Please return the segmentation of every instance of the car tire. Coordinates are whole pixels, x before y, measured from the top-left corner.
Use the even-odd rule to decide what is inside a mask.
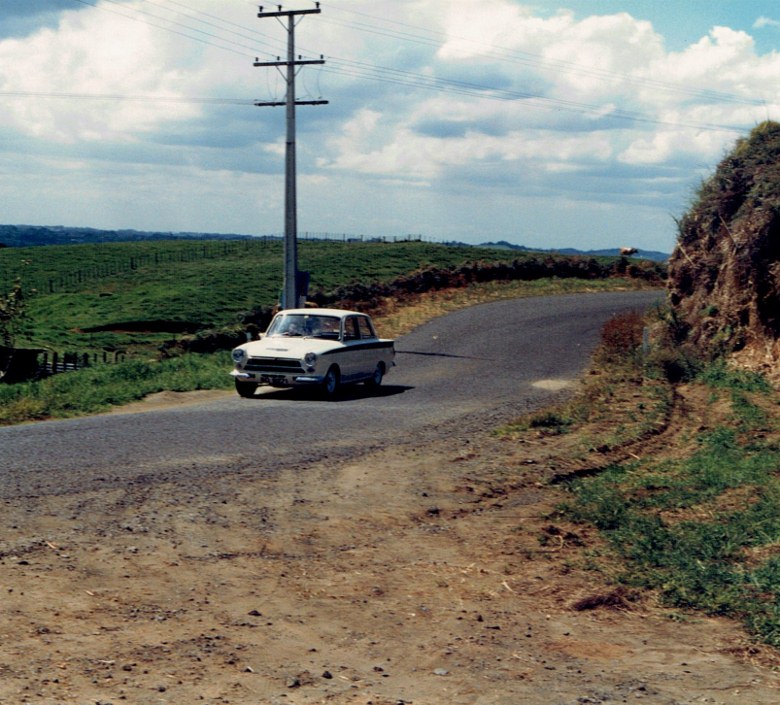
[[[378,388],[382,383],[385,372],[384,364],[380,362],[377,365],[371,377],[365,381],[366,386],[373,388]]]
[[[235,380],[235,384],[236,392],[243,398],[249,398],[253,397],[258,385],[252,382],[246,382]]]
[[[333,365],[328,370],[321,384],[321,390],[324,397],[330,399],[334,398],[338,393],[340,386],[340,372],[337,366]]]

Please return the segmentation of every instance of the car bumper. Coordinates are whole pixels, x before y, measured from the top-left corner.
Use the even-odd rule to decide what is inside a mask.
[[[277,386],[281,387],[288,386],[305,386],[318,385],[323,382],[324,376],[320,375],[307,374],[285,375],[254,373],[250,373],[237,370],[232,370],[229,374],[239,381],[264,385]]]

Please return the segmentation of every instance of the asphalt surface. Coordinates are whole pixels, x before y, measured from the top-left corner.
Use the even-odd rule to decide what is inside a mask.
[[[285,390],[264,390],[252,400],[232,395],[205,404],[141,413],[124,413],[0,428],[0,498],[10,499],[170,481],[194,483],[204,476],[255,473],[355,457],[391,444],[419,444],[448,433],[456,439],[494,426],[548,403],[582,373],[605,321],[618,312],[649,307],[663,296],[658,292],[628,292],[519,299],[476,306],[435,320],[396,340],[396,364],[377,393],[362,385],[346,389],[336,402]]]

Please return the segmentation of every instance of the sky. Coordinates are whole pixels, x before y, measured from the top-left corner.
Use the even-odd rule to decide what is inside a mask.
[[[676,240],[676,222],[692,204],[699,186],[741,137],[767,118],[780,121],[780,5],[773,0],[394,0],[321,0],[319,12],[298,16],[294,31],[296,57],[323,62],[296,67],[296,98],[327,103],[296,108],[297,224],[299,234],[324,233],[479,243],[503,240],[526,247],[597,249],[628,246],[671,253]],[[287,24],[274,17],[258,17],[258,3],[247,0],[4,0],[0,35],[0,223],[251,235],[282,234],[285,227],[285,107],[256,107],[255,102],[285,101],[286,80],[280,68],[254,65],[287,57]],[[311,0],[298,0],[282,10],[314,10]]]

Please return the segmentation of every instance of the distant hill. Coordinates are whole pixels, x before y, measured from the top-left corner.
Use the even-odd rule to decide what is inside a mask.
[[[242,234],[224,234],[185,232],[139,231],[130,229],[116,230],[104,230],[86,227],[19,225],[0,225],[0,247],[23,247],[53,245],[92,244],[96,243],[159,240],[225,240],[250,239],[255,236]],[[619,248],[584,251],[572,248],[558,249],[548,249],[532,248],[503,241],[483,243],[475,247],[485,247],[525,252],[552,252],[565,255],[600,256],[619,256]],[[635,257],[664,263],[669,258],[669,254],[660,252],[639,250]],[[473,246],[466,243],[453,241],[442,244],[456,246]]]
[[[90,244],[105,242],[119,242],[153,240],[196,239],[249,239],[250,235],[197,233],[187,232],[162,232],[127,230],[103,230],[85,227],[17,225],[0,225],[0,246],[17,247],[52,245]]]
[[[481,247],[502,248],[527,252],[536,251],[534,252],[545,251],[568,255],[595,256],[620,256],[620,248],[603,249],[595,250],[581,250],[573,248],[550,249],[546,250],[538,248],[529,248],[521,245],[517,245],[504,241],[481,243]],[[645,259],[653,261],[664,262],[669,259],[670,254],[657,251],[650,251],[638,249],[637,253],[633,257],[641,259]]]

